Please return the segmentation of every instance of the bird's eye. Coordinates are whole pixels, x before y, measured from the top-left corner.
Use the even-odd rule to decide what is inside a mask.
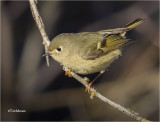
[[[59,46],[56,50],[59,52],[63,51],[62,50],[61,46],[60,48]]]

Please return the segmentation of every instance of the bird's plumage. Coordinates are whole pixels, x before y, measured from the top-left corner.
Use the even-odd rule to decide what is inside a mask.
[[[103,70],[111,63],[121,55],[121,48],[125,45],[133,41],[129,40],[131,39],[126,39],[125,35],[127,31],[131,30],[131,29],[140,24],[143,20],[138,18],[134,21],[128,24],[122,28],[113,29],[105,30],[94,32],[89,32],[73,33],[67,34],[69,33],[64,33],[57,36],[53,39],[48,48],[48,50],[51,56],[56,60],[71,70],[77,73],[82,74],[89,74]]]

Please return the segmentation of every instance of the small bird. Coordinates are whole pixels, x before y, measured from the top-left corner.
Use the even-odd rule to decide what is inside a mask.
[[[48,54],[62,65],[68,68],[72,71],[76,73],[85,75],[94,73],[99,72],[101,73],[89,84],[87,89],[90,89],[93,83],[105,70],[109,65],[121,55],[122,48],[126,45],[134,41],[130,40],[132,39],[127,39],[125,36],[127,31],[128,31],[135,27],[143,22],[143,19],[139,18],[137,18],[137,19],[133,21],[125,26],[121,28],[111,29],[98,31],[96,32],[90,32],[70,33],[64,33],[60,34],[53,39],[50,44],[48,48]]]

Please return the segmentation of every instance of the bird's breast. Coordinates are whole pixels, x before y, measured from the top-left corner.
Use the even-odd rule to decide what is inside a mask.
[[[121,51],[118,49],[113,51],[112,51],[109,53],[103,56],[99,57],[95,59],[90,60],[86,60],[81,57],[80,57],[77,55],[72,56],[64,58],[66,59],[60,62],[60,63],[68,68],[72,71],[79,74],[91,74],[96,72],[100,72],[100,71],[105,69],[108,66],[121,55]]]

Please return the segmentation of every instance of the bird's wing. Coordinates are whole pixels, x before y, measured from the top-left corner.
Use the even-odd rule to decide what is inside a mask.
[[[89,49],[85,52],[84,53],[83,58],[86,59],[94,59],[105,54],[109,52],[120,48],[132,42],[134,42],[129,39],[126,39],[125,36],[126,32],[137,26],[143,22],[143,19],[139,18],[136,19],[125,26],[121,28],[111,29],[98,31],[97,34],[101,34],[99,35],[103,36],[103,39],[98,40],[97,38],[97,43],[93,45],[93,44],[87,48],[85,49]],[[90,47],[94,47],[95,48],[90,48]]]
[[[98,47],[96,48],[103,50],[105,54],[106,53],[114,50],[121,48],[126,45],[134,41],[132,41],[132,40],[124,38],[124,37],[118,34],[114,35],[110,35],[105,38],[102,42],[98,42]]]
[[[97,42],[96,49],[94,48],[95,49],[88,48],[88,50],[84,54],[83,58],[87,60],[94,59],[100,56],[102,56],[110,52],[111,51],[122,48],[124,46],[127,44],[128,44],[134,41],[132,41],[129,39],[127,39],[122,36],[118,34],[113,34],[115,35],[109,35],[106,37],[104,37],[104,39]]]

